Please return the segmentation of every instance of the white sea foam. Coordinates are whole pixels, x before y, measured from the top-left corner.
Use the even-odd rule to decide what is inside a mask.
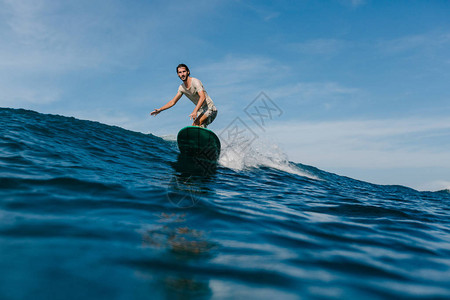
[[[246,141],[241,140],[237,143],[228,143],[221,141],[222,145],[221,154],[219,160],[219,164],[225,167],[239,171],[249,168],[254,168],[262,166],[269,167],[293,174],[314,179],[320,179],[303,170],[289,161],[287,155],[275,144],[259,138],[253,141],[248,140]]]
[[[162,139],[166,141],[172,142],[177,141],[177,136],[175,135],[165,135],[161,136]]]

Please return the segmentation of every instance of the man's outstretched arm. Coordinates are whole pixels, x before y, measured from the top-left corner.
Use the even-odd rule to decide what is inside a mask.
[[[165,104],[165,105],[158,109],[154,109],[150,114],[154,116],[155,116],[160,113],[160,112],[170,108],[175,105],[182,96],[182,93],[178,92],[177,92],[176,96],[171,100]]]

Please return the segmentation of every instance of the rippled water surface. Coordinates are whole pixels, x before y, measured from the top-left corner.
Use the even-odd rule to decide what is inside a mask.
[[[209,172],[197,172],[195,163],[179,158],[176,142],[97,123],[22,110],[0,109],[0,299],[341,299],[450,299],[450,191],[420,192],[405,187],[375,185],[328,173],[312,167],[290,162],[267,164],[271,157],[241,168],[231,168],[225,158]]]

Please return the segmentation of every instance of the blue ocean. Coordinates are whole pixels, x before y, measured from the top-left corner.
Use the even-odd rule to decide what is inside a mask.
[[[219,162],[206,168],[180,158],[175,138],[139,133],[94,122],[24,110],[0,108],[0,299],[321,299],[450,299],[450,191],[422,192],[400,186],[376,185],[326,172],[316,168],[253,149],[241,161],[231,147],[223,147]]]

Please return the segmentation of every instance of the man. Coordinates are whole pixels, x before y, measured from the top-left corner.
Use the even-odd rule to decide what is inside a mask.
[[[190,77],[190,72],[188,67],[184,64],[179,64],[177,67],[177,72],[178,76],[183,82],[179,87],[178,91],[174,98],[160,108],[151,112],[151,115],[155,116],[161,112],[174,106],[183,95],[185,95],[194,103],[195,107],[193,111],[189,116],[193,121],[192,126],[199,126],[205,128],[212,122],[213,122],[217,114],[217,110],[211,98],[209,97],[200,80]]]

